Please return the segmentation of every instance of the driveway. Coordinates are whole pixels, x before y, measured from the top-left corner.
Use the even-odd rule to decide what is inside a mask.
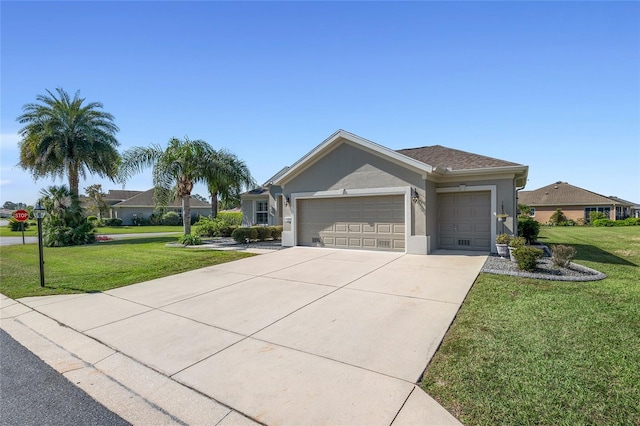
[[[315,248],[296,247],[95,294],[52,296],[21,299],[22,308],[7,316],[24,323],[28,318],[20,315],[42,314],[102,344],[221,404],[220,408],[230,410],[267,425],[340,424],[352,425],[457,424],[456,420],[415,385],[441,341],[487,257],[467,252],[442,252],[427,256]],[[91,363],[97,370],[108,371],[109,357]]]

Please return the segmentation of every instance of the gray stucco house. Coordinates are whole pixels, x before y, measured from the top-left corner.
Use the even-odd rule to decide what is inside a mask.
[[[411,254],[428,254],[436,249],[495,251],[495,236],[501,232],[516,232],[517,191],[523,188],[527,180],[528,166],[444,147],[439,145],[395,151],[340,129],[289,167],[282,169],[261,187],[242,194],[243,226],[260,225],[283,225],[282,246],[308,246],[405,252]],[[508,214],[505,221],[499,220],[497,214]]]
[[[147,219],[153,214],[158,212],[154,200],[154,188],[144,191],[109,191],[108,196],[104,198],[111,205],[110,212],[110,217],[122,219],[124,225],[132,225],[135,217],[139,217]],[[211,204],[204,202],[191,196],[190,203],[191,216],[209,216],[211,213]],[[164,212],[174,211],[182,215],[181,200],[175,200],[164,208]],[[128,197],[128,198],[118,201],[118,197]]]

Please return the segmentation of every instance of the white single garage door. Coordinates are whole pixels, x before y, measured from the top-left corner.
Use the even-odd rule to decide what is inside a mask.
[[[464,193],[444,193],[438,195],[438,213],[439,249],[457,249],[491,251],[491,207],[490,192],[466,192]]]
[[[372,196],[328,198],[302,199],[297,201],[297,214],[298,226],[297,244],[304,246],[319,246],[324,247],[391,251],[405,251],[404,195],[389,195],[387,196]]]

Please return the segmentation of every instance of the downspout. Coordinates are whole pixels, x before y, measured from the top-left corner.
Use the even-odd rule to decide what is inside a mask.
[[[514,235],[518,236],[518,209],[519,191],[525,188],[526,184],[526,181],[524,186],[518,187],[516,185],[515,193],[516,197],[515,198],[515,209],[514,226],[513,224],[514,231]],[[516,184],[516,180],[514,177],[514,187]]]

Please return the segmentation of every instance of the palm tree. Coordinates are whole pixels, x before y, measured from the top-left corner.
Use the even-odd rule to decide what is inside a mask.
[[[205,173],[205,179],[211,199],[212,207],[212,218],[217,217],[218,205],[218,196],[226,203],[239,201],[242,190],[256,185],[245,162],[237,158],[237,156],[223,149],[215,152],[207,161]]]
[[[98,102],[93,102],[83,105],[85,99],[79,97],[78,91],[72,99],[62,88],[56,88],[57,96],[48,90],[48,95],[38,95],[36,99],[39,103],[30,103],[23,106],[23,114],[17,118],[18,123],[26,125],[18,132],[22,139],[19,143],[20,159],[18,165],[25,170],[29,170],[36,180],[48,176],[55,178],[67,176],[69,183],[69,188],[74,195],[79,195],[79,177],[86,178],[87,172],[115,180],[119,158],[116,148],[119,144],[114,135],[120,129],[113,123],[114,118],[111,114],[99,110],[104,106]]]
[[[119,173],[120,179],[123,183],[130,177],[148,167],[152,167],[152,174],[156,204],[166,206],[174,193],[181,199],[182,206],[184,234],[189,236],[191,227],[190,219],[190,200],[191,192],[195,183],[204,181],[206,162],[215,152],[209,144],[201,140],[191,140],[185,137],[184,141],[176,138],[171,138],[166,149],[154,144],[148,147],[135,147],[123,152]]]

